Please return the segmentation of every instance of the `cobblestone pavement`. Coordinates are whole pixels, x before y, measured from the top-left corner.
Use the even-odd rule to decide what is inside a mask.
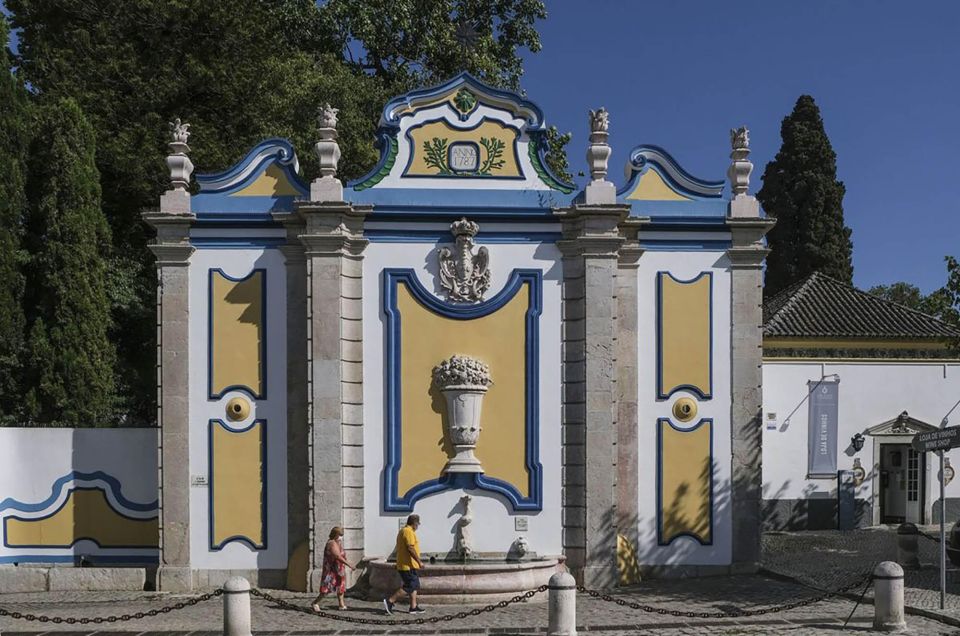
[[[691,619],[651,614],[580,595],[578,599],[578,623],[583,633],[600,633],[612,636],[641,633],[674,634],[757,634],[784,633],[800,636],[837,633],[854,605],[849,599],[836,598],[777,614],[735,619]],[[547,603],[523,603],[453,623],[400,627],[353,625],[285,610],[265,601],[253,600],[253,627],[259,634],[463,634],[545,634],[547,622]],[[763,576],[742,576],[650,581],[615,596],[664,609],[687,611],[729,611],[737,608],[752,609],[796,601],[817,593],[796,583]],[[159,593],[60,592],[0,595],[0,609],[60,616],[99,616],[143,611],[183,600],[183,596]],[[222,599],[217,598],[170,614],[80,631],[77,626],[30,623],[0,616],[0,631],[4,636],[51,631],[59,636],[110,632],[128,634],[217,634],[222,624]],[[959,629],[927,618],[911,616],[907,618],[911,634],[934,635],[958,634]],[[348,617],[383,618],[379,604],[351,599]],[[869,632],[872,623],[873,607],[861,605],[846,631]],[[310,601],[307,595],[277,591],[276,596],[305,606]],[[461,606],[433,606],[424,617],[461,611]]]
[[[614,595],[619,598],[669,610],[718,612],[769,607],[817,596],[817,590],[831,590],[847,585],[871,571],[876,562],[896,559],[896,529],[882,528],[841,533],[833,531],[766,534],[763,539],[764,565],[767,570],[796,580],[764,575],[673,580],[652,580]],[[647,613],[580,594],[577,607],[579,631],[613,636],[642,633],[747,635],[781,633],[802,636],[838,633],[855,604],[848,598],[833,598],[804,607],[755,617],[718,619],[694,619]],[[369,634],[536,634],[546,632],[547,608],[545,603],[523,603],[454,622],[406,626],[355,625],[292,611],[259,599],[252,600],[254,633],[267,635],[294,634],[362,635]],[[54,616],[90,617],[139,612],[172,604],[188,597],[180,595],[142,592],[53,592],[0,595],[0,609]],[[58,636],[90,634],[218,634],[222,624],[222,599],[217,598],[168,614],[128,622],[89,627],[28,622],[0,616],[0,632],[4,635],[54,633]],[[939,604],[938,544],[920,537],[921,569],[906,572],[906,598],[908,606],[935,609]],[[927,635],[960,634],[960,628],[922,616],[908,616],[909,633]],[[951,569],[948,576],[947,615],[960,618],[960,570]],[[873,606],[867,602],[857,609],[846,632],[871,632]],[[352,599],[346,616],[384,619],[380,604]],[[277,597],[306,607],[311,596],[286,592],[272,592]],[[457,612],[467,608],[459,606],[433,606],[423,618]]]
[[[769,571],[787,575],[816,587],[831,589],[846,581],[852,575],[870,572],[879,561],[895,561],[897,556],[896,526],[882,526],[846,532],[830,531],[767,533],[763,539],[763,563]],[[920,569],[905,571],[905,602],[906,606],[940,611],[939,543],[922,536],[918,538]],[[948,561],[945,614],[960,619],[960,570]],[[921,529],[932,536],[938,536],[939,526],[925,526]]]

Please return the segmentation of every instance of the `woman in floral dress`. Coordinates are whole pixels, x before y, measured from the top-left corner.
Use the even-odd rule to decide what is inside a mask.
[[[345,567],[356,569],[346,559],[341,541],[343,534],[343,529],[338,526],[331,529],[324,551],[321,586],[317,597],[312,604],[313,611],[320,612],[319,602],[328,594],[335,593],[338,599],[338,609],[343,610],[347,609],[344,601],[345,587]]]

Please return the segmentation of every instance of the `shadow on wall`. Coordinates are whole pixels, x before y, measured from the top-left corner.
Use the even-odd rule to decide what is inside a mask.
[[[617,545],[617,567],[603,583],[604,587],[624,586],[639,582],[645,576],[655,575],[667,568],[690,569],[681,574],[696,575],[697,565],[687,565],[697,554],[703,561],[705,549],[709,552],[720,547],[717,543],[729,534],[729,528],[718,528],[719,524],[729,523],[731,496],[729,482],[719,481],[716,461],[706,459],[695,483],[683,482],[670,493],[663,493],[663,501],[667,502],[660,515],[649,516],[625,515],[617,519],[615,511],[608,511],[603,518],[603,545]]]

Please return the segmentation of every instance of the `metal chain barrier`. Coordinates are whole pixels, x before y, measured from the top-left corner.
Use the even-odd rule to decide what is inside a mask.
[[[814,604],[835,596],[846,593],[865,584],[872,579],[872,572],[845,586],[814,597],[781,605],[753,610],[738,610],[730,612],[703,612],[670,610],[632,602],[580,586],[577,586],[578,591],[585,593],[594,598],[608,602],[614,603],[620,606],[655,614],[686,618],[739,618],[772,614],[790,610]]]
[[[936,536],[930,534],[918,528],[918,534],[931,541],[938,544],[940,543],[940,538]]]
[[[537,588],[515,596],[508,600],[465,611],[445,615],[426,618],[391,620],[354,617],[314,610],[310,607],[301,606],[271,595],[259,589],[254,588],[249,591],[251,595],[275,604],[281,608],[337,621],[369,625],[415,625],[432,624],[451,621],[476,616],[509,606],[509,605],[527,600],[549,588],[546,584]]]
[[[64,624],[97,624],[122,622],[141,619],[171,612],[189,607],[222,595],[223,591],[218,589],[212,592],[191,598],[171,605],[131,614],[114,615],[103,617],[67,617],[39,615],[7,610],[0,607],[0,615],[15,619],[45,623]]]

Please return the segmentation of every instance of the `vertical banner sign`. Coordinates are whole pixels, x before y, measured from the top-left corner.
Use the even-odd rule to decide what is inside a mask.
[[[838,395],[839,382],[834,381],[830,382],[818,381],[820,382],[808,382],[809,392],[808,459],[808,475],[836,478],[837,473],[837,463]]]

